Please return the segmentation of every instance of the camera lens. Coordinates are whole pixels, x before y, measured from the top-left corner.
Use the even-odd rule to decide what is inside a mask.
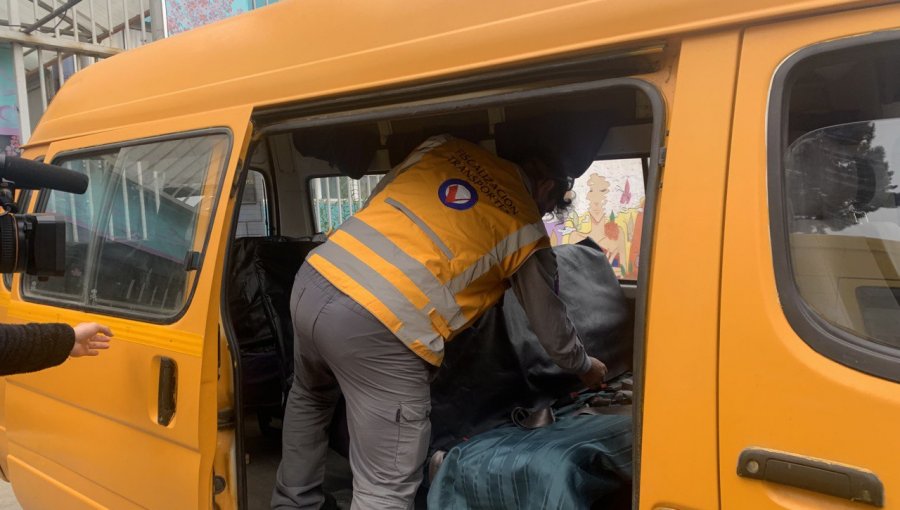
[[[18,272],[24,270],[24,258],[20,259],[19,254],[21,230],[18,218],[10,213],[0,215],[0,273],[9,273]],[[18,267],[21,261],[22,267]]]

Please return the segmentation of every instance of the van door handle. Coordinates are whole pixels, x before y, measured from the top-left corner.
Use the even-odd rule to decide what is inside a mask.
[[[171,423],[176,411],[177,379],[177,365],[173,359],[166,357],[161,357],[159,367],[158,395],[157,410],[157,421],[160,425],[167,426]]]
[[[746,448],[740,455],[737,468],[737,474],[742,477],[754,479],[796,487],[878,507],[884,507],[884,485],[874,473],[861,469],[814,458],[759,448]]]

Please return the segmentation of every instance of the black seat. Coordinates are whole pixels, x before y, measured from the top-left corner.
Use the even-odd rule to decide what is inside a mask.
[[[320,243],[277,236],[273,237],[250,237],[237,239],[233,246],[230,262],[231,281],[227,291],[229,309],[241,356],[242,391],[245,409],[263,410],[280,417],[290,385],[293,371],[293,336],[290,309],[290,296],[295,275],[307,254]]]
[[[128,303],[135,308],[172,310],[181,306],[187,274],[183,258],[179,259],[155,251],[149,243],[103,240],[100,245],[99,256],[99,267],[116,267],[116,278],[99,278],[95,285],[96,299],[103,302]]]
[[[511,410],[516,407],[531,408],[551,402],[581,388],[579,379],[555,366],[541,346],[512,290],[508,290],[502,303],[487,312],[469,329],[447,344],[443,366],[432,385],[432,448],[446,450],[466,438],[508,422]],[[608,377],[613,378],[630,370],[633,347],[626,299],[605,255],[596,244],[589,242],[584,245],[566,245],[553,248],[558,263],[560,299],[567,305],[570,318],[589,354],[603,360],[609,369]]]

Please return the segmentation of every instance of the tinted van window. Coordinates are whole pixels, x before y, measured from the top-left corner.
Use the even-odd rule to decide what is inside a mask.
[[[900,43],[891,41],[871,44],[817,54],[797,63],[786,80],[783,143],[781,150],[782,211],[790,265],[790,274],[799,296],[816,318],[855,341],[900,349],[900,212],[898,194],[900,159],[900,72]]]

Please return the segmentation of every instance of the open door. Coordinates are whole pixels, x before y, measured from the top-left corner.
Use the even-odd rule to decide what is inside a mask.
[[[5,411],[6,377],[0,377],[0,476],[8,482],[7,449],[7,440]],[[8,312],[11,302],[14,277],[14,273],[4,273],[2,277],[3,285],[0,289],[0,323],[9,323]],[[19,190],[16,195],[16,207],[18,212],[26,211],[33,195],[33,190]],[[31,159],[44,160],[42,155],[46,150],[46,146],[36,146],[29,149],[22,157]]]
[[[900,444],[895,433],[900,414],[900,213],[897,191],[900,163],[900,7],[891,5],[752,28],[745,33],[739,73],[727,199],[722,287],[719,408],[721,499],[722,508],[850,508],[897,507],[900,484]]]
[[[215,451],[218,309],[221,278],[223,227],[233,205],[227,196],[249,132],[249,109],[239,108],[55,142],[49,148],[47,160],[90,176],[89,189],[83,196],[44,191],[37,201],[36,210],[56,213],[67,219],[66,275],[45,280],[16,276],[9,318],[14,321],[102,322],[115,332],[112,348],[97,358],[69,360],[60,367],[8,379],[6,393],[9,479],[24,508],[144,508],[167,509],[209,508],[212,504],[212,462]]]

